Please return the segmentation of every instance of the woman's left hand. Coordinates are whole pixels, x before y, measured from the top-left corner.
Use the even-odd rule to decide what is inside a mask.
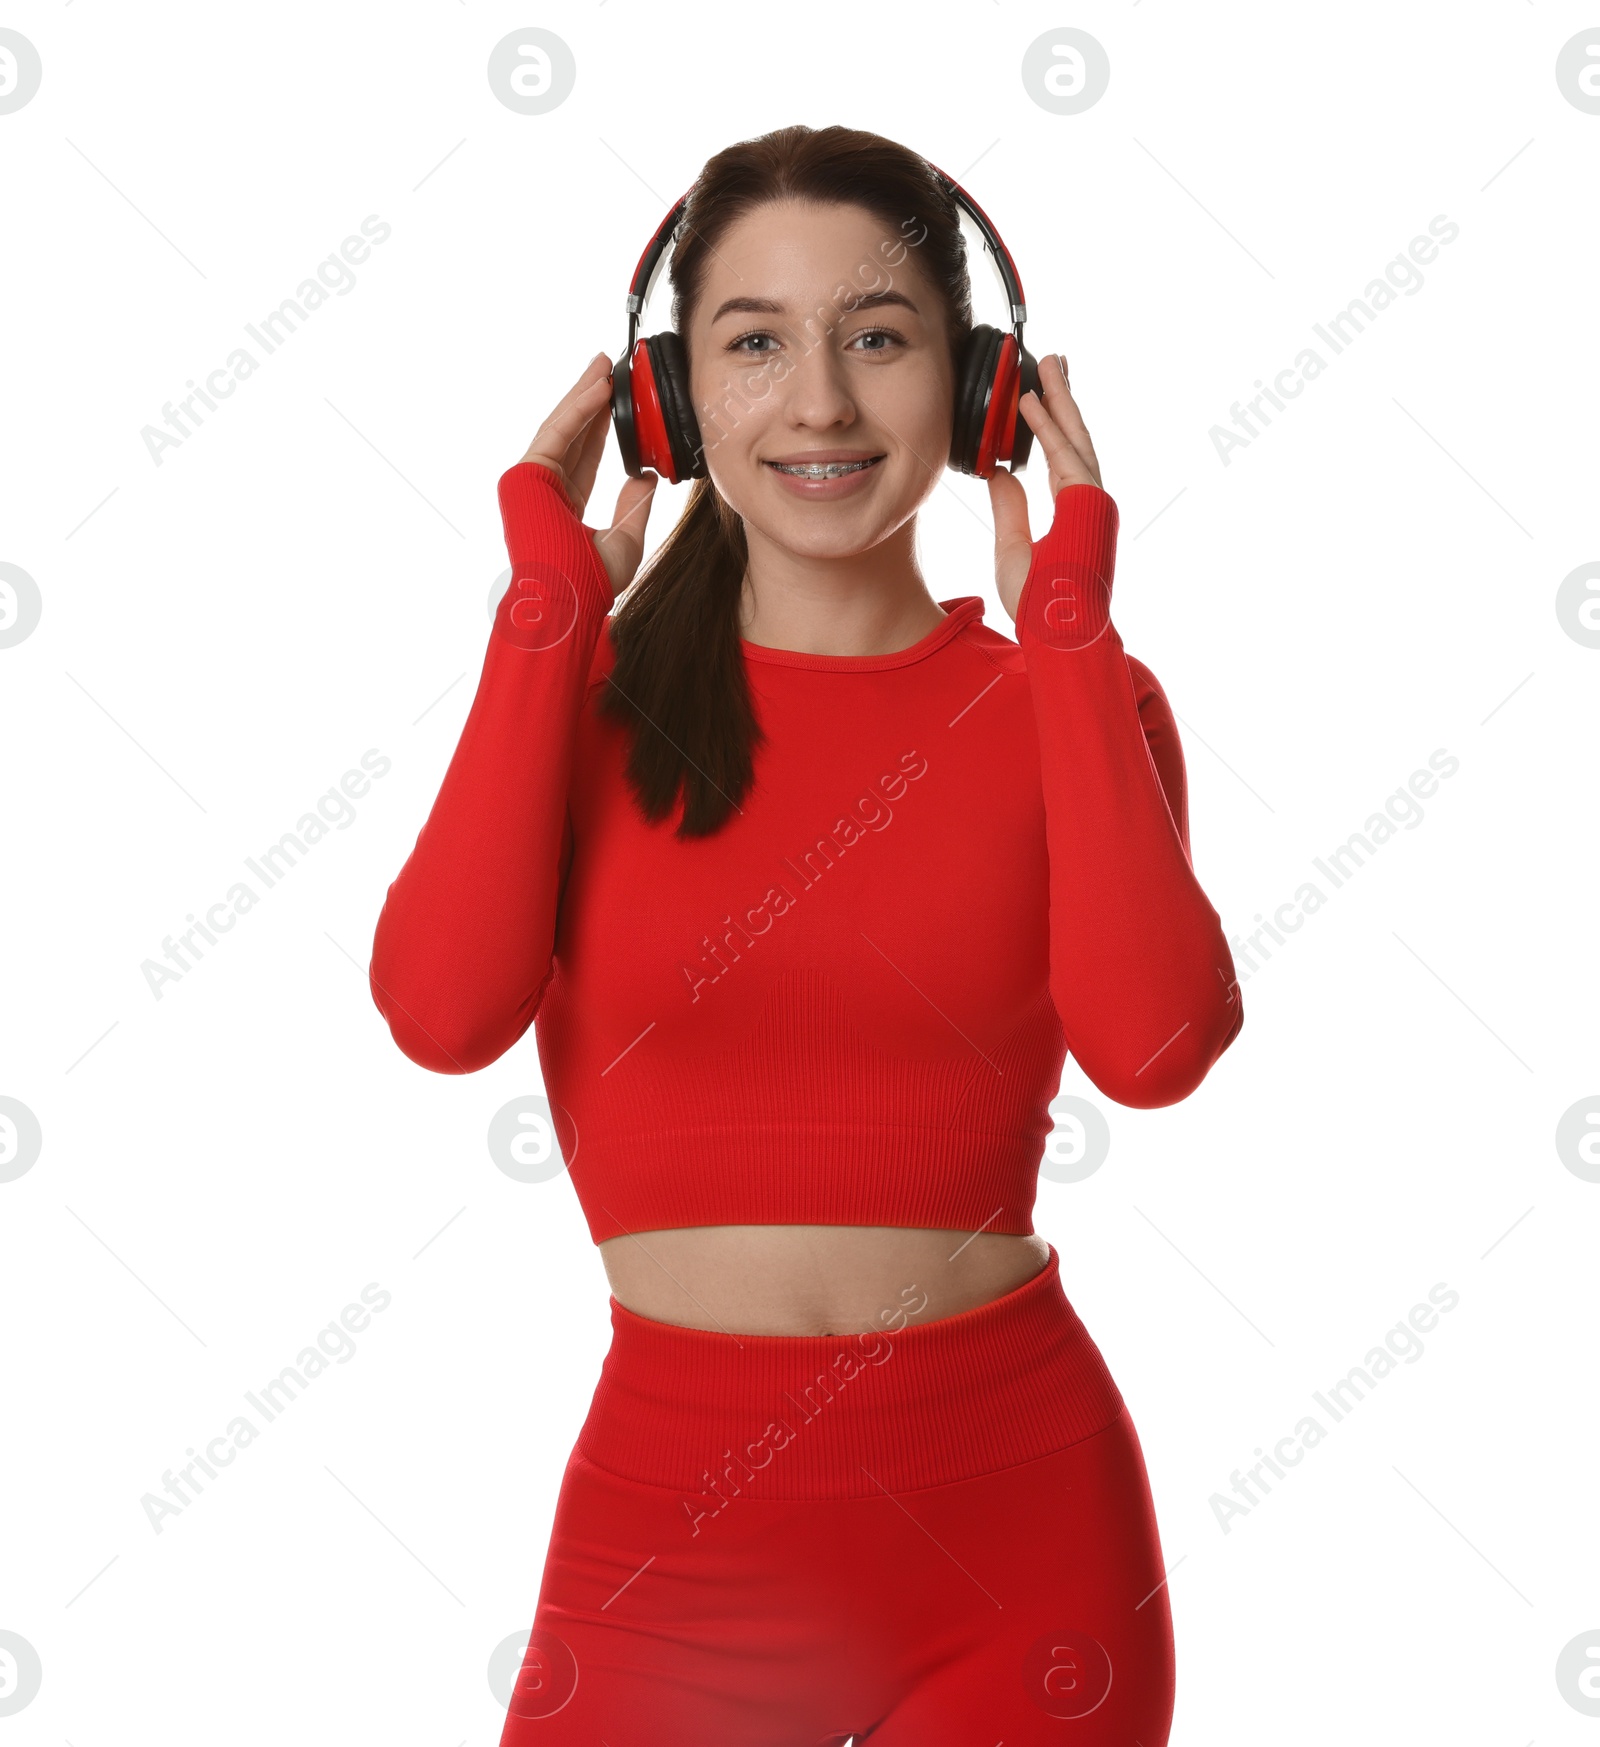
[[[1048,464],[1051,503],[1066,486],[1085,484],[1101,487],[1099,463],[1081,415],[1070,390],[1063,359],[1051,353],[1040,361],[1039,370],[1043,400],[1029,393],[1019,403],[1019,408]],[[1001,602],[1014,622],[1035,549],[1029,526],[1026,491],[1018,476],[999,466],[988,480],[995,531],[996,580]]]

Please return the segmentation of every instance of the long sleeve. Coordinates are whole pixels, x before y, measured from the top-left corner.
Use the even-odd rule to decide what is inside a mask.
[[[615,597],[603,564],[555,473],[525,461],[504,473],[497,488],[513,578],[497,609],[474,701],[433,807],[408,860],[389,889],[374,933],[370,990],[401,1051],[420,1065],[440,1073],[472,1073],[500,1057],[531,1025],[549,978],[559,901],[572,846],[567,800],[577,729],[597,640]]]
[[[1168,808],[1187,856],[1192,860],[1188,820],[1186,767],[1174,716],[1164,691],[1153,672],[1135,657],[1127,654],[1126,659],[1133,682],[1142,729],[1159,777]]]
[[[1017,638],[1025,659],[1038,730],[1049,862],[1051,992],[1072,1055],[1104,1095],[1126,1105],[1151,1109],[1179,1101],[1193,1092],[1242,1027],[1242,1001],[1221,919],[1194,875],[1189,850],[1186,788],[1181,749],[1169,705],[1149,669],[1128,657],[1109,613],[1119,515],[1112,498],[1096,486],[1074,484],[1057,493],[1052,529],[1037,545],[1018,607]]]

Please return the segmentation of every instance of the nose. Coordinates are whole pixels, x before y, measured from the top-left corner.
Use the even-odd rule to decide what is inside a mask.
[[[846,378],[846,365],[828,339],[791,354],[791,365],[777,391],[782,418],[791,428],[821,430],[854,424],[858,410]]]

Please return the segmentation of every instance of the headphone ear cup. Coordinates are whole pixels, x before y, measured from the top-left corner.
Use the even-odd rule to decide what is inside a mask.
[[[642,471],[633,401],[633,359],[626,353],[613,362],[611,405],[612,423],[624,468],[630,477],[639,477]]]
[[[612,420],[625,469],[631,477],[640,477],[646,468],[670,477],[670,457],[647,339],[638,338],[631,351],[613,365],[611,406]]]
[[[965,474],[975,473],[989,395],[1002,336],[999,330],[987,324],[976,324],[968,334],[956,389],[949,464]]]
[[[1029,391],[1040,394],[1040,379],[1037,361],[1024,345],[1020,354],[1017,394],[1018,403],[1009,453],[1001,456],[1009,461],[1013,471],[1020,471],[1027,463],[1034,440],[1034,433],[1020,412],[1020,398]]]
[[[647,468],[672,483],[704,475],[697,422],[693,419],[687,392],[687,370],[680,339],[674,331],[636,339],[630,356],[619,359],[612,369],[611,417],[624,467],[631,477],[640,477]],[[684,429],[684,415],[688,414],[688,430]]]
[[[675,482],[706,477],[707,473],[701,437],[690,394],[687,358],[680,335],[674,330],[669,329],[646,340],[660,402],[662,421],[672,461],[671,479]]]

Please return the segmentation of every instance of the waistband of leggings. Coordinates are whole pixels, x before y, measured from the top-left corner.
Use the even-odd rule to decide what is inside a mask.
[[[1122,1398],[1100,1353],[1064,1293],[1054,1246],[1044,1269],[1015,1290],[975,1309],[925,1323],[913,1321],[914,1296],[886,1313],[881,1330],[830,1336],[753,1336],[679,1327],[641,1317],[611,1299],[613,1338],[575,1452],[596,1466],[635,1482],[716,1498],[732,1489],[768,1499],[842,1498],[942,1485],[1047,1455],[1107,1427],[1122,1412]]]

